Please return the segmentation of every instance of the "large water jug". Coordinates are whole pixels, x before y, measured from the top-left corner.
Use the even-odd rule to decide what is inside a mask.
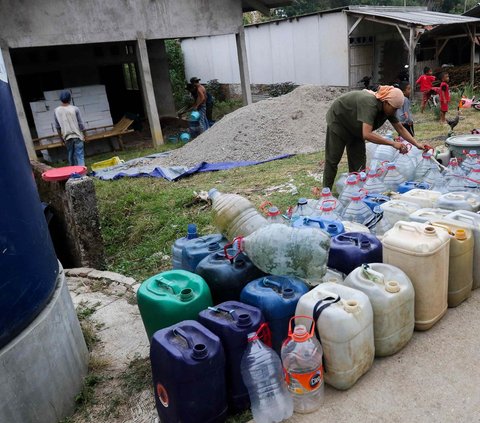
[[[472,231],[474,238],[474,248],[473,271],[473,289],[480,288],[480,215],[469,211],[459,210],[448,214],[445,218],[446,220],[455,222],[458,225]]]
[[[438,199],[436,203],[436,207],[447,209],[449,209],[453,211],[458,210],[465,210],[475,212],[479,211],[480,207],[480,195],[478,195],[468,191],[456,191],[441,195]]]
[[[243,410],[248,408],[250,404],[247,388],[242,381],[240,363],[248,344],[247,339],[249,333],[256,332],[264,321],[262,313],[258,308],[234,301],[227,301],[215,307],[210,307],[200,312],[197,320],[213,333],[219,337],[224,349],[226,364],[227,398],[230,409],[237,411]]]
[[[330,236],[334,236],[339,234],[345,232],[344,227],[340,220],[335,220],[325,219],[321,217],[301,217],[293,222],[292,226],[296,228],[315,228],[327,232]]]
[[[355,232],[366,233],[370,233],[370,231],[368,227],[362,224],[354,222],[344,220],[342,223],[345,229],[345,232]]]
[[[392,195],[392,199],[396,199],[405,201],[411,203],[417,204],[419,208],[433,208],[436,203],[438,199],[442,194],[438,191],[417,189],[413,189],[401,194]]]
[[[414,179],[415,175],[416,161],[407,154],[401,154],[396,158],[395,163],[396,168],[404,178],[404,180],[410,181]]]
[[[433,167],[426,174],[424,178],[424,183],[429,184],[432,190],[437,191],[443,193],[447,192],[446,184],[447,182],[444,175],[440,171],[437,167]]]
[[[288,337],[282,346],[281,355],[285,379],[289,390],[293,398],[294,406],[294,411],[298,413],[309,413],[315,411],[322,405],[324,397],[323,351],[321,346],[314,333],[315,322],[312,320],[309,332],[304,325],[296,325],[293,332],[289,326]]]
[[[380,206],[376,206],[373,210],[375,214],[375,219],[369,223],[370,230],[372,234],[376,236],[380,241],[387,230],[391,229],[392,226],[388,220],[384,216],[383,210]]]
[[[278,423],[292,416],[293,412],[293,402],[283,377],[283,371],[281,362],[279,357],[273,350],[262,343],[256,334],[253,331],[248,337],[248,345],[241,361],[241,368],[242,378],[248,390],[251,403],[251,409],[255,423]]]
[[[383,183],[387,191],[392,191],[396,192],[400,184],[406,181],[405,176],[401,174],[394,162],[389,162],[386,166],[386,172],[383,179]]]
[[[450,235],[450,249],[449,270],[448,293],[448,307],[456,307],[470,296],[473,284],[473,256],[474,240],[472,231],[459,225],[447,220],[441,220],[430,223],[435,227],[444,229]]]
[[[480,164],[476,164],[471,167],[471,168],[467,176],[467,179],[464,185],[471,184],[474,186],[478,189],[480,185]]]
[[[403,193],[415,188],[426,190],[428,190],[432,188],[430,184],[424,182],[408,181],[399,185],[398,190],[399,193]]]
[[[188,224],[187,231],[187,235],[183,237],[177,239],[174,243],[172,247],[172,269],[182,269],[182,254],[183,248],[189,240],[194,239],[198,237],[196,224]]]
[[[415,290],[415,329],[420,330],[428,330],[444,315],[447,309],[449,257],[449,245],[450,237],[444,230],[436,229],[430,225],[421,223],[398,221],[392,229],[386,232],[382,240],[383,246],[383,259],[384,263],[390,264],[403,270],[411,280]]]
[[[370,164],[370,166],[375,165],[379,163],[386,162],[390,162],[394,161],[397,155],[397,150],[391,146],[382,144],[375,149],[372,160]]]
[[[367,296],[359,291],[337,283],[322,283],[302,297],[298,303],[296,311],[297,316],[302,315],[315,318],[316,326],[316,334],[322,346],[324,352],[325,382],[337,389],[344,390],[350,388],[365,373],[370,369],[374,359],[374,345],[373,314],[371,305]],[[308,325],[308,319],[296,318],[298,324]]]
[[[182,260],[181,269],[192,272],[195,272],[195,270],[200,261],[210,254],[216,251],[221,251],[228,242],[221,234],[212,234],[190,240],[184,243],[182,250]]]
[[[438,220],[443,220],[446,216],[452,212],[451,210],[438,208],[422,208],[417,210],[411,214],[408,220],[424,223],[430,222]]]
[[[374,328],[375,356],[389,356],[401,350],[409,341],[413,334],[415,322],[414,309],[414,288],[408,276],[401,270],[394,266],[381,263],[363,264],[355,269],[348,275],[343,284],[363,292],[368,296],[373,309],[374,319]]]
[[[340,220],[340,216],[339,211],[344,209],[340,202],[332,200],[324,200],[320,203],[319,199],[319,204],[315,210],[313,217],[320,217],[324,219],[335,220]]]
[[[257,307],[262,311],[265,319],[269,324],[272,335],[272,346],[276,352],[280,352],[281,346],[288,333],[288,322],[294,314],[297,303],[301,296],[306,293],[309,289],[304,281],[294,277],[272,276],[268,276],[254,280],[246,285],[241,294],[240,299],[241,302]]]
[[[372,234],[358,233],[345,233],[332,238],[330,252],[328,262],[328,266],[344,273],[348,274],[363,263],[382,262],[382,244],[378,238]]]
[[[369,167],[371,163],[375,153],[376,148],[380,145],[370,142],[365,142],[366,158],[367,167],[368,165]]]
[[[478,161],[479,157],[476,150],[469,150],[467,154],[466,152],[465,158],[461,164],[462,168],[466,174],[470,173],[471,169],[478,164]]]
[[[345,279],[345,275],[344,273],[332,268],[327,268],[327,271],[325,275],[322,279],[322,283],[330,282],[333,283],[340,283]]]
[[[297,203],[295,207],[292,209],[291,216],[292,220],[296,220],[300,217],[306,217],[311,216],[314,212],[314,208],[310,205],[314,203],[312,201],[309,205],[309,200],[305,198],[300,198]]]
[[[225,359],[223,349],[219,338],[196,321],[187,320],[156,332],[153,336],[150,351],[154,392],[157,411],[162,422],[209,423],[219,423],[225,421],[227,413],[225,374]]]
[[[386,187],[382,180],[383,176],[383,168],[379,168],[375,170],[371,169],[367,174],[367,179],[364,185],[363,184],[363,189],[370,193],[383,193],[387,191]]]
[[[140,312],[149,340],[157,330],[164,328],[177,323],[185,319],[196,319],[200,311],[212,305],[211,295],[208,286],[200,276],[193,273],[182,270],[171,270],[159,274],[150,278],[143,282],[137,292],[137,301]]]
[[[380,194],[368,194],[363,198],[363,202],[368,205],[371,210],[373,211],[375,207],[376,207],[388,201],[390,201],[390,197]]]
[[[388,202],[381,205],[384,215],[384,217],[389,223],[392,226],[397,222],[401,220],[408,220],[411,213],[419,209],[418,205],[407,201],[399,200],[392,200]]]
[[[308,279],[320,279],[326,273],[326,265],[330,243],[330,236],[324,231],[308,227],[299,229],[280,224],[271,224],[262,228],[245,238],[238,238],[234,241],[238,246],[239,251],[244,251],[257,267],[268,274],[293,276]]]
[[[231,240],[237,236],[248,236],[256,230],[268,224],[267,220],[258,212],[250,201],[240,195],[232,194],[224,194],[215,189],[211,189],[208,195],[212,202],[214,223],[218,229],[227,239]]]
[[[346,183],[346,179],[347,179],[349,175],[350,174],[345,172],[340,174],[335,183],[336,192],[340,195],[345,187]]]
[[[342,191],[339,196],[340,203],[345,207],[351,201],[351,197],[359,191],[360,187],[359,182],[360,184],[359,175],[357,174],[350,174],[345,181],[345,185]]]
[[[343,213],[342,218],[349,221],[364,224],[373,218],[374,215],[372,210],[362,201],[364,196],[362,193],[358,192],[352,195],[350,203],[346,207]]]
[[[422,153],[422,160],[420,161],[415,169],[415,174],[414,178],[416,182],[417,181],[422,182],[424,179],[427,173],[431,168],[436,167],[436,165],[432,160],[432,153],[429,151]]]
[[[343,206],[335,196],[333,196],[333,195],[328,187],[324,187],[320,193],[320,197],[317,203],[316,210],[318,212],[325,201],[333,201],[334,203],[334,208],[336,212],[340,214],[343,210]]]
[[[203,278],[209,287],[212,295],[213,304],[218,304],[227,301],[233,300],[238,301],[243,287],[249,282],[260,277],[264,276],[264,273],[256,267],[246,255],[241,254],[231,260],[227,258],[224,252],[218,251],[204,258],[197,266],[195,272]]]
[[[281,212],[276,206],[272,206],[267,209],[266,214],[266,218],[269,223],[282,223],[282,224],[286,223],[286,221]]]

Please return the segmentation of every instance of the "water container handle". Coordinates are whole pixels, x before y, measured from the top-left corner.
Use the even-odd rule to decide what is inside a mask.
[[[354,238],[354,237],[342,234],[341,234],[336,237],[337,241],[342,242],[347,242],[352,243],[352,240],[355,245],[358,245],[358,239]]]
[[[268,323],[264,321],[259,327],[255,333],[255,335],[249,338],[248,339],[249,343],[255,340],[259,340],[261,341],[266,345],[271,348],[272,346],[272,339],[271,330]]]
[[[288,340],[292,338],[293,334],[292,325],[292,321],[293,321],[298,318],[302,318],[306,319],[311,320],[311,325],[310,329],[309,336],[308,338],[312,338],[314,336],[315,326],[315,322],[313,318],[309,316],[301,315],[296,315],[292,317],[291,317],[289,321],[288,330],[288,335],[286,339],[283,344],[285,344]]]
[[[173,286],[172,286],[171,282],[166,279],[162,276],[160,276],[154,279],[154,280],[159,287],[160,287],[171,292],[172,294],[176,295],[176,293]],[[151,289],[151,288],[147,286],[147,289],[150,291],[155,293],[155,291]]]
[[[325,228],[325,223],[323,221],[319,220],[313,218],[305,217],[303,221],[304,221],[305,224],[308,224],[310,222],[315,223],[319,225],[320,229],[324,230]]]
[[[271,280],[266,277],[263,277],[261,283],[264,285],[269,288],[273,289],[274,289],[274,287],[277,292],[281,292],[282,285],[278,282]],[[268,286],[269,285],[271,286]],[[272,287],[273,285],[273,288]]]
[[[225,245],[224,248],[224,253],[226,258],[232,262],[239,254],[243,252],[242,246],[242,242],[244,237],[236,237],[232,242]],[[238,247],[236,254],[234,255],[229,254],[228,250],[235,246],[235,243],[237,243],[237,249]]]
[[[194,343],[190,336],[182,329],[177,327],[178,328],[174,328],[173,331],[174,336],[180,337],[184,339],[186,342],[189,349],[193,349]]]
[[[385,280],[384,275],[379,272],[373,270],[368,264],[365,263],[361,265],[362,273],[366,279],[367,279],[375,283],[384,284]]]
[[[475,218],[474,220],[472,217],[463,215],[458,215],[459,220],[464,221],[462,222],[468,223],[474,226],[476,226]]]
[[[395,224],[398,228],[404,228],[412,232],[420,232],[420,231],[417,227],[413,225],[409,222],[400,221]]]
[[[454,236],[456,234],[452,231],[451,231],[450,227],[444,224],[443,224],[436,222],[428,222],[429,225],[432,226],[441,228],[447,231],[450,236]]]
[[[274,205],[269,201],[264,201],[259,207],[260,210],[266,215],[267,213],[266,208]]]
[[[374,228],[383,218],[384,217],[384,213],[382,212],[378,213],[374,212],[373,211],[374,215],[364,223],[367,228],[370,229]]]

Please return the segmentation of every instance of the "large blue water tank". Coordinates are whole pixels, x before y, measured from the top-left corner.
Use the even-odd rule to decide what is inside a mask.
[[[5,73],[2,73],[2,58],[0,54],[0,203],[0,349],[22,331],[44,308],[54,291],[58,270],[58,264],[50,237],[20,128],[9,84],[5,80]]]

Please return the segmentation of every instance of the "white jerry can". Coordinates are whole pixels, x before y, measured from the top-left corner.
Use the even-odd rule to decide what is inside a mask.
[[[345,390],[354,385],[359,378],[371,368],[375,354],[373,328],[373,314],[371,305],[367,296],[359,291],[337,283],[326,282],[321,284],[301,297],[296,307],[296,316],[306,316],[314,318],[316,325],[316,334],[323,347],[325,360],[325,382],[337,389]],[[308,325],[308,319],[297,318],[297,324]]]
[[[413,334],[415,322],[414,309],[414,299],[415,295],[413,286],[407,275],[395,266],[382,263],[364,264],[355,269],[348,275],[343,284],[363,292],[369,297],[374,315],[374,330],[375,356],[388,356],[394,354],[403,348],[409,341]]]

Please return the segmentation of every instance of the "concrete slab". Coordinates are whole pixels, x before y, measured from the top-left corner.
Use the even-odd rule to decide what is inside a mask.
[[[295,414],[288,422],[293,423],[314,423],[332,421],[337,423],[364,422],[480,422],[480,367],[478,363],[480,356],[480,290],[475,290],[471,298],[456,308],[449,310],[442,320],[427,332],[415,332],[411,341],[402,351],[391,357],[375,359],[372,369],[365,375],[349,391],[339,391],[327,386],[324,405],[314,413],[306,415]]]

